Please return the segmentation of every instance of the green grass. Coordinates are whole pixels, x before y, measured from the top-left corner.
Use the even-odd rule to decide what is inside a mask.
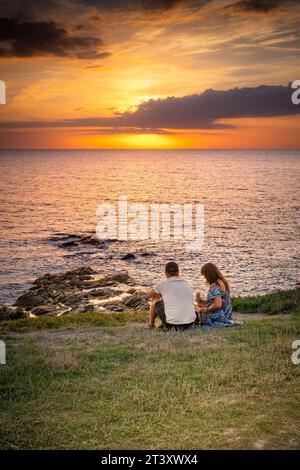
[[[244,326],[207,332],[199,330],[177,332],[146,331],[141,323],[146,314],[114,314],[110,315],[84,314],[58,318],[53,317],[5,322],[0,324],[0,337],[5,340],[7,347],[7,365],[0,367],[0,449],[246,449],[300,449],[300,413],[299,402],[300,366],[293,365],[291,359],[293,341],[300,338],[300,314],[294,310],[292,314],[281,316],[267,316],[261,319],[246,320]]]
[[[80,313],[58,317],[56,316],[48,316],[46,315],[35,318],[23,318],[15,320],[2,321],[0,324],[0,333],[3,331],[26,332],[34,331],[44,329],[57,329],[66,327],[73,328],[81,326],[93,326],[97,327],[112,326],[117,326],[124,325],[131,321],[141,322],[145,322],[147,316],[147,312],[127,312],[106,314],[86,312],[87,313]]]
[[[241,312],[248,313],[262,313],[271,314],[288,313],[294,311],[300,306],[300,288],[295,288],[297,289],[293,289],[282,291],[278,291],[267,295],[244,297],[237,297],[233,298],[233,306],[234,310]]]

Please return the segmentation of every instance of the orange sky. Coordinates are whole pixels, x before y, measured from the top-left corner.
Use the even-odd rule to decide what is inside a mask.
[[[243,117],[217,119],[219,123],[233,126],[223,130],[212,123],[203,127],[184,129],[184,112],[182,128],[163,126],[145,131],[142,127],[134,130],[84,125],[68,127],[60,125],[64,119],[111,118],[126,112],[134,113],[141,103],[151,100],[165,100],[168,96],[181,97],[203,93],[206,89],[223,90],[264,85],[285,85],[300,77],[299,51],[300,41],[298,30],[300,11],[299,2],[264,11],[253,8],[250,0],[242,2],[213,0],[200,7],[194,7],[190,1],[176,2],[173,8],[153,10],[104,7],[92,7],[82,0],[80,8],[72,10],[71,20],[66,6],[72,7],[72,0],[62,3],[61,10],[42,9],[28,17],[24,16],[24,22],[48,21],[52,28],[54,20],[66,31],[65,50],[56,52],[55,47],[30,45],[30,49],[20,52],[15,44],[20,34],[17,25],[9,25],[12,32],[4,44],[9,52],[0,53],[0,78],[7,83],[7,104],[0,106],[0,124],[19,122],[18,127],[7,125],[0,129],[0,147],[5,148],[228,148],[300,147],[299,115]],[[69,38],[88,37],[96,38],[96,54],[92,42],[85,41],[79,51],[76,42],[70,46]],[[47,122],[44,127],[21,127],[26,122]],[[15,7],[14,14],[18,11],[18,1],[12,1]],[[241,3],[246,5],[245,9],[235,6]],[[12,11],[8,10],[3,15],[12,16]]]
[[[136,134],[94,135],[95,128],[72,128],[62,129],[56,128],[34,129],[14,129],[2,131],[1,142],[3,148],[94,148],[117,149],[134,148],[138,149],[157,148],[188,148],[192,149],[203,148],[300,148],[299,136],[300,122],[300,116],[294,117],[261,118],[232,120],[227,122],[236,123],[238,121],[238,129],[219,131],[188,131],[183,130],[171,131],[171,135],[149,134]]]

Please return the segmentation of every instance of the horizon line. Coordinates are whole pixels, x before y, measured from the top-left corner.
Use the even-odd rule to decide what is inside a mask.
[[[34,150],[39,151],[44,150],[66,150],[70,151],[75,150],[96,150],[103,151],[107,150],[112,151],[120,151],[118,150],[127,151],[138,151],[145,150],[154,151],[152,150],[163,151],[167,150],[170,151],[174,150],[177,151],[189,151],[222,150],[300,150],[300,147],[244,147],[222,147],[188,148],[167,148],[163,147],[159,148],[155,147],[151,148],[106,148],[84,147],[56,147],[40,147],[31,147],[13,148],[7,147],[9,148],[0,148],[0,151],[11,151]]]

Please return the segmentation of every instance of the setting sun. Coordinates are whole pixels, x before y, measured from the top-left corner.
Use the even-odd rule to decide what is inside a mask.
[[[167,148],[172,146],[172,138],[167,135],[151,134],[140,134],[136,135],[126,135],[120,136],[118,140],[119,140],[120,144],[124,144],[124,148],[145,148],[143,149],[152,148]]]

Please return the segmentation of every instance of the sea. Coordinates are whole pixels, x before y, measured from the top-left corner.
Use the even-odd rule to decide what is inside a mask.
[[[299,280],[299,212],[300,150],[92,150],[0,150],[1,185],[0,242],[0,305],[9,304],[29,288],[33,280],[47,273],[57,273],[88,265],[102,274],[127,271],[140,285],[151,286],[163,278],[165,263],[171,260],[178,262],[181,273],[201,295],[205,295],[207,288],[199,270],[205,262],[215,262],[229,280],[233,296],[258,295],[278,290],[294,288]],[[61,248],[56,239],[71,234],[95,234],[99,219],[99,208],[106,204],[117,209],[120,197],[127,198],[129,204],[143,204],[149,211],[152,204],[202,205],[204,209],[204,238],[201,247],[192,250],[187,248],[186,240],[170,235],[169,240],[153,238],[112,240],[100,248],[95,245],[83,245]],[[128,252],[135,255],[133,259],[122,259]]]

